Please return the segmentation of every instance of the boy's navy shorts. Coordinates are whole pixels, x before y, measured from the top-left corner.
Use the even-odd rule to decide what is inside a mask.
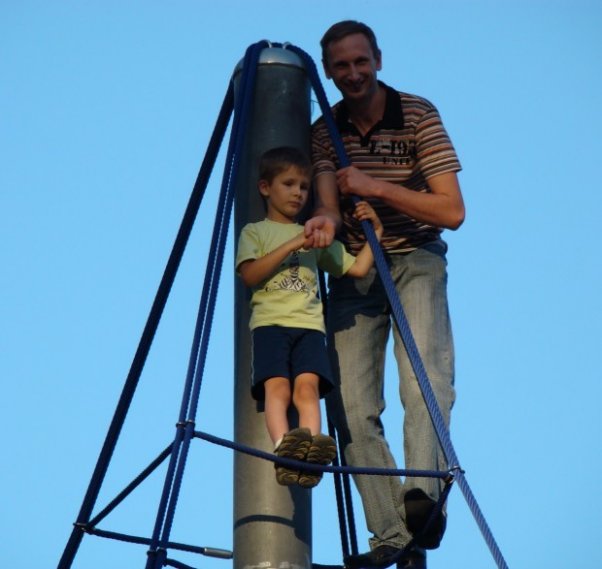
[[[253,329],[252,334],[252,394],[255,400],[263,400],[265,396],[264,387],[265,380],[275,377],[285,377],[292,381],[302,373],[316,373],[320,378],[319,388],[321,398],[333,387],[331,367],[327,351],[325,335],[321,331],[307,329],[276,326],[263,326]]]

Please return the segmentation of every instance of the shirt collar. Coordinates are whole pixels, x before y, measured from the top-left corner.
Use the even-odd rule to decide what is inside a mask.
[[[398,92],[381,81],[378,81],[379,85],[385,88],[386,92],[385,110],[382,119],[376,123],[372,130],[377,127],[395,129],[402,129],[404,125],[403,109],[400,97]],[[355,128],[349,119],[349,112],[344,100],[341,100],[337,107],[335,119],[339,132],[355,130]]]

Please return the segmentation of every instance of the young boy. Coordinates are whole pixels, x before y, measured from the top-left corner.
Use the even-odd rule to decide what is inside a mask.
[[[336,241],[326,249],[303,249],[305,241],[303,227],[295,221],[307,201],[311,177],[311,163],[303,153],[292,147],[280,147],[269,150],[261,157],[258,188],[266,203],[267,213],[265,221],[247,224],[241,232],[236,260],[236,268],[245,285],[252,288],[250,328],[252,332],[253,350],[252,396],[258,400],[265,399],[265,416],[267,428],[278,456],[326,465],[336,456],[335,441],[330,437],[322,434],[319,399],[332,388],[331,372],[326,347],[322,306],[318,293],[317,268],[321,269],[336,277],[346,274],[357,277],[365,276],[373,264],[372,252],[367,242],[355,258],[347,252],[342,243]],[[298,471],[277,465],[276,476],[279,485],[298,484],[306,489],[316,486],[322,477],[322,473]],[[355,210],[355,219],[372,221],[378,240],[382,235],[382,224],[368,202],[359,202]],[[299,427],[289,431],[287,412],[292,402],[299,415]]]

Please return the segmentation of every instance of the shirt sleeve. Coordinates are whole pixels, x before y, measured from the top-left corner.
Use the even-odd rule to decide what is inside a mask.
[[[416,127],[416,139],[417,157],[419,161],[421,171],[425,179],[443,173],[460,171],[461,166],[455,150],[436,107],[429,103],[429,108],[421,118]]]
[[[339,277],[347,273],[355,261],[355,257],[348,252],[340,241],[334,240],[331,245],[327,248],[319,250],[318,259],[318,267],[322,270],[335,277]]]
[[[241,231],[238,243],[237,253],[235,263],[235,267],[237,271],[240,265],[244,262],[250,260],[254,260],[263,256],[258,233],[254,224],[247,224]]]
[[[335,173],[337,169],[335,158],[336,158],[331,138],[323,118],[320,118],[312,127],[312,158],[313,174],[314,178],[325,173]]]

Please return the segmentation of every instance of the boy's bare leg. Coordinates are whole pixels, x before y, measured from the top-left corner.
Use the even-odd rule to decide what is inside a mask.
[[[295,378],[293,393],[293,403],[299,415],[299,426],[310,429],[312,435],[319,434],[321,429],[321,418],[319,388],[319,377],[313,373],[302,373]]]
[[[308,451],[311,443],[311,434],[308,428],[300,427],[290,430],[287,418],[287,413],[291,403],[291,388],[289,379],[281,377],[268,379],[265,385],[266,396],[265,401],[265,414],[268,431],[275,446],[274,452],[277,456],[297,460],[305,460]],[[282,485],[298,484],[300,474],[299,470],[276,464],[276,481]]]
[[[304,373],[295,378],[293,394],[293,402],[299,413],[299,426],[309,428],[313,437],[306,458],[307,462],[325,465],[330,464],[336,453],[336,447],[335,442],[331,437],[321,434],[321,415],[319,401],[319,377],[312,373]],[[305,488],[313,488],[319,483],[323,473],[315,471],[300,471],[298,484]]]
[[[265,404],[264,411],[266,424],[268,432],[273,443],[276,445],[289,430],[287,414],[291,401],[291,388],[289,379],[282,377],[274,377],[265,381]]]

